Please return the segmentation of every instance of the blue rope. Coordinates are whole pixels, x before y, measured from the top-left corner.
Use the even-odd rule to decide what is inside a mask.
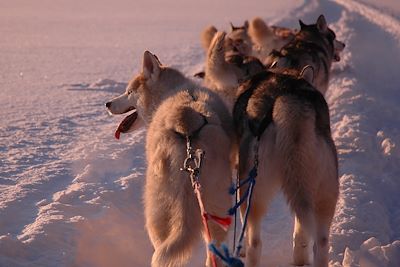
[[[243,262],[239,258],[243,240],[247,224],[249,213],[251,206],[251,201],[256,181],[258,165],[258,142],[255,148],[255,158],[254,167],[250,171],[247,179],[240,181],[237,179],[236,185],[232,185],[229,190],[229,192],[231,195],[235,194],[235,205],[227,211],[229,215],[235,215],[235,222],[234,235],[233,250],[235,250],[236,236],[236,222],[237,210],[247,199],[247,206],[245,212],[244,220],[241,231],[240,236],[238,243],[236,247],[236,257],[231,255],[227,246],[224,244],[221,245],[224,254],[221,253],[215,245],[216,244],[210,243],[208,247],[210,251],[217,256],[229,267],[244,267]],[[249,186],[242,197],[238,202],[237,200],[237,194],[239,189],[245,184],[249,184]]]
[[[220,252],[214,243],[212,243],[208,245],[210,251],[217,256],[229,267],[244,267],[244,263],[239,259],[232,256],[229,252],[229,251],[228,247],[224,244],[221,245],[222,251],[223,249],[223,254]]]
[[[242,247],[242,243],[247,225],[248,217],[251,206],[251,201],[253,193],[255,183],[256,181],[254,176],[252,180],[250,180],[250,184],[248,189],[247,192],[248,197],[247,200],[247,205],[245,213],[244,221],[243,223],[241,232],[238,244],[236,248],[236,256],[239,257],[240,255],[240,251]]]
[[[257,176],[257,168],[255,165],[249,173],[249,177],[245,180],[241,181],[237,187],[236,185],[236,188],[231,187],[230,189],[230,193],[233,194],[237,192],[239,188],[248,183],[251,185],[253,183],[255,183],[255,179]],[[228,214],[231,215],[235,214],[236,210],[245,202],[248,197],[250,190],[250,186],[245,192],[241,199],[237,202],[236,202],[235,206],[231,208],[228,210]]]
[[[236,250],[235,249],[236,239],[237,219],[237,208],[234,213],[234,223],[233,238],[232,251]],[[239,174],[238,170],[237,172],[236,179],[236,187],[238,187],[240,183]],[[237,204],[238,200],[238,190],[235,190],[235,205]]]

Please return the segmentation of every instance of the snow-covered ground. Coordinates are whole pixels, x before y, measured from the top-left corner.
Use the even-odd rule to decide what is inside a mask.
[[[332,229],[330,257],[332,266],[361,267],[396,267],[400,266],[400,44],[400,3],[394,0],[376,1],[369,0],[299,1],[283,0],[272,4],[262,0],[252,1],[118,0],[51,1],[3,0],[0,6],[0,266],[74,266],[78,267],[89,266],[149,266],[151,247],[144,230],[141,198],[145,167],[144,152],[144,130],[122,136],[120,141],[114,140],[113,133],[121,117],[109,117],[104,107],[105,102],[123,91],[127,80],[139,69],[142,52],[147,49],[157,54],[164,63],[175,66],[190,75],[201,68],[204,58],[199,42],[199,34],[202,28],[210,24],[226,30],[229,20],[238,25],[244,20],[259,15],[269,22],[297,28],[297,18],[311,24],[322,12],[346,46],[342,61],[334,66],[332,81],[327,97],[331,110],[332,132],[339,151],[341,196]],[[264,222],[262,266],[290,266],[292,220],[283,198],[278,196]],[[200,252],[189,266],[200,266],[203,261]]]

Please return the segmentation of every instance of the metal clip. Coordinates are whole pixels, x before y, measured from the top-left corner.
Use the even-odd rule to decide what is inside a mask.
[[[190,137],[187,137],[187,146],[186,153],[187,151],[187,156],[184,161],[183,166],[180,170],[185,171],[189,173],[193,188],[197,186],[199,186],[199,178],[200,170],[204,156],[204,151],[198,148],[195,152],[191,146],[191,142]]]

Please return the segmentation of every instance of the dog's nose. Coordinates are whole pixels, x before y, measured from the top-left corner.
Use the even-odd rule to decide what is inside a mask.
[[[110,108],[111,104],[111,102],[108,102],[105,104],[107,108]]]

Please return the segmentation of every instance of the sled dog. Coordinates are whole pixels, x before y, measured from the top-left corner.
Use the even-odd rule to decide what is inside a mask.
[[[156,267],[170,267],[185,266],[190,257],[193,246],[200,237],[205,235],[198,202],[193,192],[192,184],[188,174],[180,170],[186,157],[186,138],[190,137],[194,149],[199,148],[206,152],[202,164],[200,178],[202,189],[202,197],[205,209],[208,213],[218,216],[226,216],[228,210],[231,205],[231,198],[227,192],[231,182],[231,164],[230,157],[233,139],[232,119],[230,114],[217,94],[205,88],[201,88],[175,69],[161,65],[156,56],[147,51],[144,53],[142,71],[129,82],[125,93],[105,104],[111,114],[122,114],[135,109],[135,112],[127,117],[118,128],[117,133],[130,131],[134,126],[137,120],[143,120],[147,127],[146,150],[147,167],[144,194],[144,209],[147,232],[154,248],[151,266]],[[209,226],[212,237],[218,245],[226,239],[226,231],[210,220]],[[211,256],[207,250],[206,266],[211,266]],[[222,266],[222,262],[217,261],[218,266]]]
[[[307,25],[300,20],[299,22],[301,27],[300,31],[296,34],[294,39],[286,45],[279,51],[272,51],[265,63],[268,67],[287,68],[301,70],[308,65],[313,71],[313,77],[314,75],[313,85],[324,94],[326,93],[330,76],[331,62],[340,61],[340,53],[344,50],[345,44],[337,40],[334,32],[329,28],[323,15],[321,15],[318,19],[316,24]]]
[[[232,111],[234,100],[235,102],[236,92],[237,88],[242,81],[261,71],[265,68],[259,60],[255,58],[242,56],[238,53],[237,57],[241,57],[240,64],[238,60],[234,63],[227,60],[225,48],[226,48],[225,41],[226,34],[222,32],[217,32],[214,36],[209,48],[206,61],[205,76],[205,83],[207,87],[211,88],[220,94],[228,107],[229,111]]]
[[[264,63],[269,54],[273,50],[278,50],[288,43],[293,40],[296,32],[293,30],[288,28],[276,26],[268,26],[260,17],[256,17],[249,23],[248,34],[252,40],[253,46],[253,55]]]
[[[227,61],[234,61],[236,55],[247,56],[252,56],[258,58],[262,63],[273,49],[280,49],[294,38],[295,31],[287,28],[276,26],[268,26],[260,17],[256,17],[249,22],[245,20],[243,26],[234,26],[231,22],[230,26],[230,30],[227,35],[224,43],[226,56]],[[212,40],[218,30],[213,26],[207,26],[201,34],[201,42],[203,47],[207,52]]]
[[[250,25],[246,20],[243,26],[235,26],[231,23],[229,32],[218,46],[225,60],[224,66],[227,66],[227,64],[231,65],[230,69],[238,69],[243,74],[241,78],[242,80],[247,78],[263,69],[263,64],[270,52],[274,49],[279,49],[291,40],[292,40],[294,35],[292,30],[285,28],[274,26],[267,26],[260,18],[256,18],[251,21]],[[212,45],[218,31],[214,26],[209,26],[201,33],[201,43],[208,56],[206,60],[210,60],[210,52],[212,52]],[[195,74],[195,77],[204,78],[208,74],[205,72],[200,72]]]
[[[329,231],[338,196],[338,166],[335,146],[331,136],[328,106],[322,94],[302,77],[274,72],[266,71],[256,75],[240,87],[240,95],[234,107],[235,126],[240,139],[239,162],[239,175],[241,180],[246,179],[248,174],[254,163],[254,152],[253,148],[258,139],[259,167],[248,222],[246,252],[246,266],[261,266],[259,262],[262,244],[260,236],[262,217],[266,214],[269,204],[279,189],[283,191],[289,205],[295,216],[295,227],[293,237],[293,265],[311,264],[308,256],[310,241],[314,240],[314,266],[320,267],[328,265]]]
[[[258,173],[248,220],[246,251],[246,266],[260,266],[260,257],[262,242],[260,236],[262,218],[266,214],[270,202],[278,191],[282,190],[291,209],[295,215],[295,224],[293,236],[293,264],[299,266],[310,264],[309,251],[311,240],[314,244],[313,264],[317,267],[328,267],[329,232],[339,192],[337,152],[331,135],[329,109],[322,93],[316,86],[322,83],[315,83],[315,74],[310,67],[298,65],[300,69],[278,68],[258,73],[241,85],[238,90],[238,98],[235,104],[233,113],[235,128],[239,137],[239,178],[244,181],[255,163],[255,152],[258,151],[259,158]],[[322,53],[324,62],[334,57],[334,36],[327,26],[324,17],[320,16],[315,24],[303,27],[298,34],[303,37],[309,36],[310,47],[315,42],[328,48],[324,53],[317,49],[317,54]],[[321,76],[327,79],[327,70]],[[310,50],[302,53],[315,53]],[[246,209],[243,205],[242,212]]]
[[[251,53],[251,41],[247,33],[247,23],[241,27],[236,27],[231,24],[232,31],[228,34],[221,32],[214,31],[216,27],[210,27],[210,32],[207,34],[202,34],[213,38],[207,42],[206,68],[204,72],[195,73],[195,77],[204,78],[206,86],[221,91],[222,87],[225,90],[230,89],[234,87],[237,88],[239,82],[244,80],[264,69],[263,64],[256,58],[250,55]],[[235,73],[229,77],[228,77],[223,73]],[[222,75],[219,79],[216,80],[213,76]],[[213,72],[208,75],[207,71],[211,69]],[[232,80],[235,75],[237,77]],[[219,81],[218,84],[214,81]]]
[[[235,26],[230,22],[230,29],[224,40],[224,45],[226,60],[230,62],[235,61],[235,55],[248,56],[252,56],[253,43],[248,33],[249,24],[248,21],[245,21],[243,26]],[[203,47],[206,52],[208,51],[212,41],[218,31],[215,26],[209,26],[205,28],[201,34],[201,42]]]

